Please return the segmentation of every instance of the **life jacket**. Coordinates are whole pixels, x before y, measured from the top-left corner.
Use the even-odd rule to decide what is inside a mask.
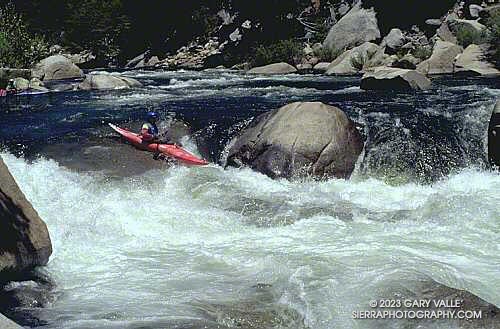
[[[148,134],[150,134],[154,136],[157,136],[159,133],[159,131],[156,124],[153,124],[148,122],[143,124],[142,129],[147,129]]]

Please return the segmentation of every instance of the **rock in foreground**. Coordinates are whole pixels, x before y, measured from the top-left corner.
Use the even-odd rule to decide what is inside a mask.
[[[80,78],[84,76],[83,71],[70,60],[66,57],[61,55],[54,55],[44,59],[38,63],[32,71],[32,76],[39,79],[44,81],[51,80],[69,79],[76,78]]]
[[[280,63],[275,63],[259,67],[256,67],[251,69],[246,73],[255,74],[288,74],[297,72],[297,69],[293,66],[287,63],[282,62]]]
[[[375,69],[371,72],[366,73],[362,78],[360,88],[366,90],[394,90],[398,91],[417,90],[427,90],[431,85],[431,81],[422,74],[414,70],[384,67],[380,67]]]
[[[301,177],[311,175],[319,177],[330,177],[347,178],[351,175],[358,157],[363,147],[363,142],[360,134],[353,123],[344,112],[336,107],[317,102],[295,102],[264,114],[255,119],[233,142],[228,154],[226,166],[248,166],[273,178],[284,178]]]
[[[21,272],[40,265],[46,265],[52,252],[52,247],[47,227],[20,189],[1,158],[0,159],[0,230],[2,237],[0,240],[0,273],[7,271],[11,273]]]
[[[6,317],[4,316],[0,313],[0,328],[5,329],[22,329],[22,327],[18,325],[17,324]]]
[[[496,105],[494,109],[490,120],[488,132],[488,154],[489,160],[492,165],[500,166],[500,100],[497,100]]]

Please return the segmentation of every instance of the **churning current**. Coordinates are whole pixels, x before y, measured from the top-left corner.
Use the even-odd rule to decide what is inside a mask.
[[[359,89],[358,79],[294,75],[275,77],[251,77],[232,72],[154,72],[140,71],[120,73],[138,78],[146,87],[132,90],[69,92],[18,98],[0,104],[1,155],[29,200],[47,224],[55,250],[47,267],[41,270],[55,282],[53,297],[46,307],[31,310],[43,328],[214,328],[218,326],[260,328],[372,328],[374,323],[352,319],[352,311],[368,309],[367,302],[380,296],[389,296],[402,287],[412,291],[422,280],[468,291],[500,307],[499,239],[500,223],[500,175],[486,167],[486,126],[500,88],[499,80],[442,78],[435,80],[432,90],[413,93],[366,92]],[[365,138],[365,149],[350,180],[273,180],[249,169],[223,169],[225,148],[230,139],[253,117],[268,110],[298,100],[319,101],[340,107],[353,119]],[[108,121],[126,126],[128,122],[141,120],[145,107],[157,110],[165,120],[182,120],[190,125],[194,134],[184,139],[185,146],[198,153],[195,138],[203,140],[211,166],[156,168],[134,175],[120,177],[108,175],[97,167],[89,171],[73,171],[42,152],[46,145],[63,145],[106,134]],[[438,328],[454,327],[443,321]],[[407,328],[404,321],[394,328]]]

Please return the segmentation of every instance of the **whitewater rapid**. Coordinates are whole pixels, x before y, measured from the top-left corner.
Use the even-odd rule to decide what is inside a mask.
[[[76,173],[58,165],[55,161],[42,158],[30,163],[3,151],[2,156],[21,188],[48,226],[55,250],[45,270],[56,282],[56,298],[49,307],[38,310],[40,319],[47,321],[47,328],[123,328],[133,324],[178,319],[198,319],[196,303],[220,303],[252,298],[252,287],[258,284],[270,285],[275,304],[286,306],[296,311],[309,328],[365,328],[369,324],[351,319],[351,311],[366,308],[367,302],[398,283],[411,285],[411,278],[428,277],[447,286],[466,290],[500,307],[499,245],[500,219],[500,174],[478,168],[463,169],[431,184],[423,185],[412,183],[390,185],[381,180],[355,175],[350,181],[334,179],[322,182],[274,180],[247,169],[223,169],[216,165],[195,168],[177,167],[166,170],[152,170],[140,176],[119,179],[107,177],[99,173]]]

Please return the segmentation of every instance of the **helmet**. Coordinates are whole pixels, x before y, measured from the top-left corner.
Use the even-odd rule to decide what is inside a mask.
[[[154,111],[149,111],[146,116],[147,116],[147,118],[148,122],[155,121],[159,120],[158,119],[158,113]]]

